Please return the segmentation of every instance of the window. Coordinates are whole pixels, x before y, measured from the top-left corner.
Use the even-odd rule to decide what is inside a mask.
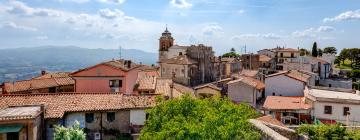
[[[280,57],[283,57],[283,53],[280,53]]]
[[[122,80],[110,80],[109,82],[109,86],[112,87],[122,87]]]
[[[344,107],[343,110],[343,115],[346,116],[346,115],[350,115],[350,111],[349,107]]]
[[[5,134],[7,134],[6,138],[7,137],[6,139],[9,140],[19,140],[19,133],[17,132],[10,132]]]
[[[85,116],[85,121],[88,123],[92,123],[94,120],[94,113],[86,113]]]
[[[291,53],[291,58],[294,58],[294,53]]]
[[[49,93],[56,93],[56,87],[50,87],[49,89]]]
[[[273,91],[272,95],[275,96],[275,93]]]
[[[115,119],[115,112],[107,112],[107,121],[109,122],[113,122]]]
[[[332,106],[325,106],[324,109],[324,114],[332,114]]]
[[[180,57],[182,54],[183,56],[182,52],[179,52]]]

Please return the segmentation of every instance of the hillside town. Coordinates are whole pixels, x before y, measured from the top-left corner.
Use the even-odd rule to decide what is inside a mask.
[[[71,72],[49,72],[45,69],[39,72],[39,76],[28,79],[1,83],[0,94],[0,140],[14,139],[27,140],[54,140],[55,125],[70,127],[77,123],[83,128],[87,139],[94,140],[113,139],[118,133],[130,135],[132,139],[137,139],[148,118],[148,114],[146,110],[155,107],[159,96],[167,100],[176,99],[186,95],[193,98],[202,99],[217,97],[227,98],[235,104],[245,104],[260,114],[258,118],[249,120],[255,128],[262,132],[264,139],[302,139],[294,131],[300,124],[340,124],[347,127],[360,127],[360,95],[359,88],[352,85],[360,79],[348,77],[349,71],[345,71],[337,67],[337,52],[324,52],[320,55],[313,56],[296,47],[270,46],[266,49],[259,50],[255,53],[247,53],[239,54],[233,49],[226,55],[216,56],[212,47],[204,44],[176,44],[171,32],[167,27],[159,37],[158,52],[158,63],[153,65],[145,65],[134,61],[116,58]],[[355,59],[359,60],[360,55]]]

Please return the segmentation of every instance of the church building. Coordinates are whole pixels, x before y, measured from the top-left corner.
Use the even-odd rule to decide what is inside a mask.
[[[218,75],[214,73],[215,69],[214,63],[213,63],[216,58],[212,49],[212,47],[206,46],[202,44],[197,45],[183,46],[178,45],[174,43],[174,39],[171,35],[167,28],[162,34],[159,40],[159,60],[158,62],[160,66],[160,73],[161,77],[166,78],[172,78],[176,82],[188,86],[194,86],[215,81]]]

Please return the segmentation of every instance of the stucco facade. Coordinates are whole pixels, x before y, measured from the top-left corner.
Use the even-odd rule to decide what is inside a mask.
[[[137,75],[139,71],[137,68],[133,69],[129,71],[126,71],[109,66],[105,65],[98,65],[90,68],[82,71],[76,72],[72,75],[75,81],[75,92],[121,92],[127,94],[132,94],[133,92],[134,85],[136,84]],[[122,81],[122,83],[118,89],[115,89],[109,85],[110,81],[111,80],[117,80]]]
[[[265,95],[268,96],[304,96],[303,91],[305,87],[305,83],[301,81],[288,77],[284,75],[277,75],[279,76],[267,77],[265,80],[265,84],[266,86],[265,91]]]

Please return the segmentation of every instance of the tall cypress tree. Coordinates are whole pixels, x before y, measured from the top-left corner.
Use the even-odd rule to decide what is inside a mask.
[[[314,41],[312,51],[312,55],[313,57],[317,57],[318,55],[317,43],[315,42]]]

